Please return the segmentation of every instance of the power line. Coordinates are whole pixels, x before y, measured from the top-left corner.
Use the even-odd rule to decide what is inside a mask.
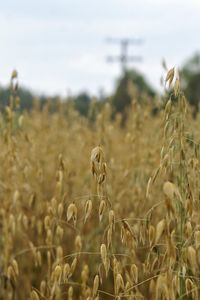
[[[115,62],[119,62],[121,65],[122,72],[126,72],[128,63],[132,61],[140,62],[142,61],[142,57],[140,56],[133,56],[128,55],[128,48],[131,44],[140,45],[141,45],[143,41],[141,39],[125,38],[110,38],[106,39],[107,42],[112,43],[119,44],[121,47],[121,54],[118,56],[107,56],[107,61],[108,63]]]

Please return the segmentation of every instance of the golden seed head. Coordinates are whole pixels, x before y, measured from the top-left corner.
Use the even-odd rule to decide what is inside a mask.
[[[187,258],[193,274],[195,275],[196,274],[196,270],[198,266],[197,261],[196,251],[193,246],[189,246],[187,250]]]
[[[99,146],[95,147],[91,152],[91,162],[96,163],[94,162],[100,163],[102,161],[104,154],[103,156],[103,151],[101,147]]]
[[[94,279],[93,286],[93,292],[92,290],[93,294],[93,297],[96,296],[99,286],[99,275],[96,275]]]
[[[34,289],[31,293],[31,300],[40,300],[40,299],[36,291]]]
[[[87,219],[88,219],[91,214],[92,208],[92,201],[91,200],[87,200],[85,206],[85,216],[84,223],[85,223]]]
[[[72,262],[71,267],[71,273],[73,274],[76,268],[78,260],[77,261],[77,257],[75,257]]]
[[[40,291],[43,296],[47,293],[46,292],[47,284],[45,280],[42,280],[40,286]]]
[[[75,243],[76,251],[79,252],[81,251],[82,247],[82,243],[81,236],[79,235],[77,235],[75,239]]]
[[[63,268],[63,278],[64,282],[67,281],[70,275],[71,271],[70,265],[67,263],[66,263]]]
[[[62,269],[60,265],[57,265],[55,268],[54,273],[54,277],[55,281],[58,281],[61,277],[62,273]]]
[[[174,197],[179,195],[179,193],[177,187],[172,183],[168,181],[164,183],[163,190],[165,195],[172,200],[174,200]]]
[[[71,285],[68,290],[68,296],[70,299],[73,295],[73,287]]]
[[[67,221],[70,221],[73,217],[74,222],[76,222],[77,218],[77,208],[75,204],[73,203],[72,203],[68,206],[67,213]]]
[[[106,206],[106,204],[104,200],[101,200],[99,208],[99,217],[100,223],[102,220],[103,216]]]
[[[166,222],[165,219],[163,219],[157,224],[156,228],[155,243],[157,244],[161,237],[163,233],[166,226]]]
[[[13,79],[18,77],[18,73],[17,70],[14,69],[12,72],[11,77]]]
[[[116,277],[115,287],[116,293],[117,296],[119,294],[119,290],[121,289],[124,290],[124,283],[122,275],[119,273],[118,273]]]

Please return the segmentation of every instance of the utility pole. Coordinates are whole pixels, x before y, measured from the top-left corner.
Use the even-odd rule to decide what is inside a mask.
[[[141,62],[142,60],[141,56],[132,56],[128,55],[128,48],[131,44],[140,45],[142,42],[142,40],[138,39],[123,38],[119,39],[115,38],[116,39],[110,38],[106,40],[106,41],[110,43],[115,43],[120,45],[121,47],[121,54],[118,56],[108,56],[107,58],[107,62],[111,63],[112,62],[119,62],[121,65],[122,72],[124,73],[128,70],[127,69],[128,62],[134,61]]]

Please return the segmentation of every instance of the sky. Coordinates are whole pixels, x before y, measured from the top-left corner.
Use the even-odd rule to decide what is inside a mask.
[[[107,94],[112,92],[121,71],[119,63],[107,64],[106,55],[120,55],[120,47],[116,44],[107,43],[105,38],[141,38],[144,42],[140,45],[130,45],[129,54],[142,56],[142,62],[133,62],[128,66],[135,68],[144,74],[149,83],[156,89],[160,89],[160,78],[163,73],[163,69],[161,65],[163,58],[166,60],[168,67],[181,67],[185,60],[200,49],[200,0],[87,0],[4,0],[0,0],[0,85],[8,84],[12,70],[17,69],[19,76],[19,85],[24,86],[39,94],[43,93],[49,95],[59,94],[63,96],[70,94],[75,94],[86,91],[93,95],[97,94],[102,90]]]

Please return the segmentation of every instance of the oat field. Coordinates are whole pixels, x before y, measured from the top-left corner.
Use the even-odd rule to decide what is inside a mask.
[[[63,103],[58,103],[57,112],[51,114],[48,102],[41,112],[36,105],[32,111],[20,113],[17,109],[20,104],[15,92],[15,81],[18,74],[12,74],[10,102],[0,117],[0,299],[11,300],[91,300],[106,299],[149,300],[200,299],[200,114],[193,120],[191,110],[180,88],[179,80],[172,69],[167,73],[166,84],[171,87],[174,101],[166,98],[166,106],[155,115],[152,114],[153,104],[142,105],[133,99],[125,128],[120,126],[120,116],[111,121],[112,107],[108,102],[93,123],[79,116],[77,112]]]

